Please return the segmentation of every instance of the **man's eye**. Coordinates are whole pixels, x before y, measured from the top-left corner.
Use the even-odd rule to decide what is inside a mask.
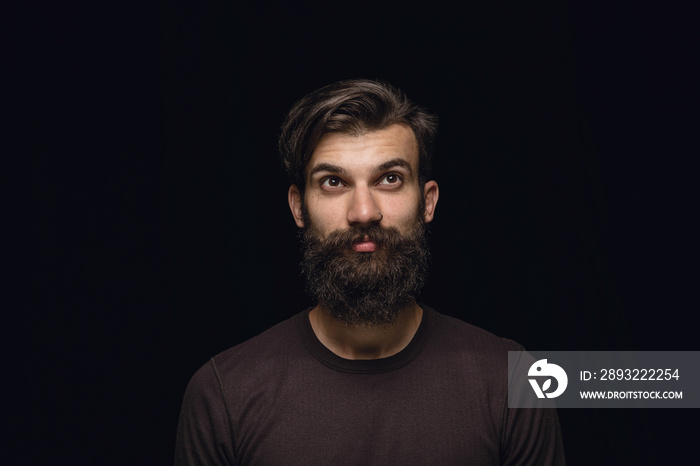
[[[398,185],[403,181],[402,177],[398,174],[394,173],[390,173],[382,177],[382,178],[379,183],[381,185]]]
[[[323,179],[321,183],[322,188],[323,187],[328,187],[332,188],[339,187],[343,185],[343,183],[339,178],[335,177],[326,177],[328,178]]]

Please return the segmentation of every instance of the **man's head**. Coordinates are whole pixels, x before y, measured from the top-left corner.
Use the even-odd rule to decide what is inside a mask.
[[[283,159],[293,182],[289,190],[289,204],[296,223],[304,232],[304,268],[310,292],[331,315],[347,323],[373,325],[391,323],[401,309],[410,304],[421,287],[427,270],[428,251],[425,239],[425,224],[432,220],[438,197],[437,183],[429,180],[429,148],[435,132],[436,119],[406,99],[402,93],[384,84],[367,81],[345,81],[321,89],[302,99],[292,108],[284,125],[280,142]]]
[[[283,164],[292,184],[297,186],[302,193],[306,185],[305,168],[317,144],[324,135],[331,133],[341,133],[351,135],[358,135],[371,131],[381,130],[396,124],[404,125],[411,129],[418,145],[419,163],[419,178],[422,184],[430,179],[432,152],[432,147],[437,128],[437,117],[410,101],[401,90],[397,89],[386,83],[372,80],[347,80],[328,85],[308,94],[296,103],[289,112],[282,126],[279,141],[279,149]]]

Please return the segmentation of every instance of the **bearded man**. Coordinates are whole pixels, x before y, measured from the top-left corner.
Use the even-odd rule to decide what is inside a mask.
[[[175,465],[372,465],[376,464],[563,465],[564,459],[558,420],[554,409],[508,409],[508,351],[522,351],[522,346],[418,304],[415,299],[425,280],[429,255],[424,226],[433,220],[439,195],[438,184],[429,177],[437,118],[407,99],[401,91],[385,83],[365,80],[337,82],[309,94],[294,105],[281,128],[280,154],[292,182],[287,197],[295,223],[303,230],[303,269],[309,291],[318,304],[246,342],[215,356],[194,375],[186,391],[179,423]]]

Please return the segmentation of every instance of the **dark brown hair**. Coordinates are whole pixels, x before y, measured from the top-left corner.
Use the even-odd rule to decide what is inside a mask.
[[[368,131],[380,130],[395,124],[403,124],[411,128],[417,140],[419,151],[419,178],[421,185],[430,179],[432,148],[437,128],[437,117],[409,100],[402,91],[384,82],[361,79],[341,81],[323,87],[307,95],[297,102],[289,112],[282,126],[279,141],[279,149],[283,165],[292,182],[303,192],[305,185],[304,169],[321,137],[326,134],[335,132],[353,134],[361,134]]]

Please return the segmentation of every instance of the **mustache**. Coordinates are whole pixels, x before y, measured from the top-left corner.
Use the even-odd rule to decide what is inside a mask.
[[[325,238],[321,239],[317,233],[312,229],[307,229],[304,233],[305,244],[314,246],[321,245],[327,250],[333,250],[337,251],[351,248],[353,244],[364,241],[367,236],[370,241],[375,242],[380,249],[383,246],[395,247],[408,239],[414,239],[417,235],[413,232],[403,234],[395,227],[384,227],[377,224],[366,226],[352,226],[346,229],[333,231]]]

